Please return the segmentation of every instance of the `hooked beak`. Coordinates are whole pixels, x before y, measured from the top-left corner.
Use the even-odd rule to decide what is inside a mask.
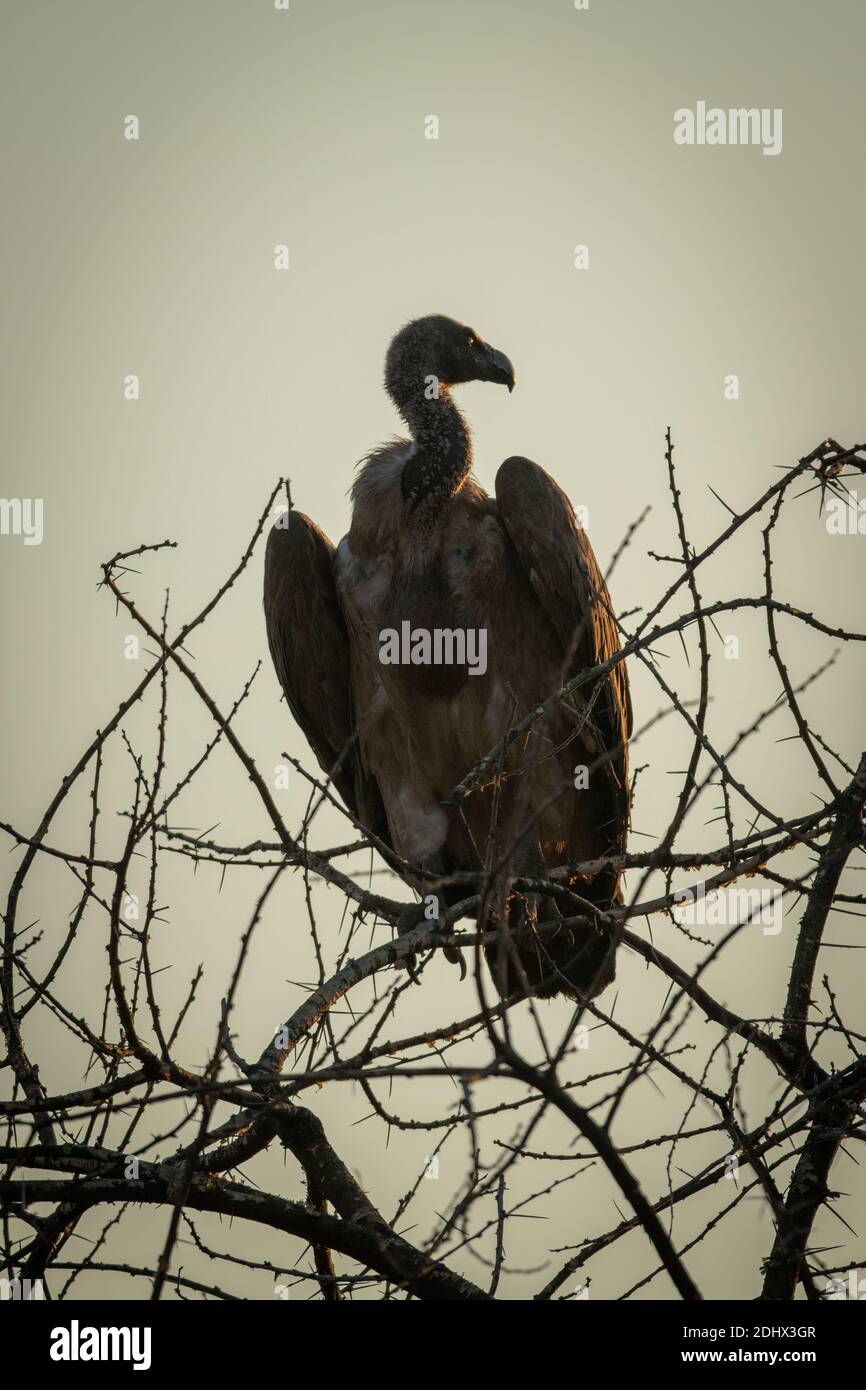
[[[514,368],[508,356],[485,343],[483,351],[485,371],[481,379],[498,384],[502,384],[507,386],[509,393],[513,390],[516,379]]]

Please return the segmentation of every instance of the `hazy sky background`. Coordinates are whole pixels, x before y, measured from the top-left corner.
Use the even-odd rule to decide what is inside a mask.
[[[123,658],[130,623],[96,587],[101,559],[145,541],[178,541],[129,585],[154,617],[169,584],[174,627],[197,610],[239,557],[275,481],[289,473],[295,502],[337,540],[349,523],[348,491],[357,459],[400,426],[381,386],[383,351],[402,321],[432,311],[460,317],[514,360],[519,383],[512,396],[477,383],[459,392],[474,431],[478,479],[490,488],[500,460],[516,452],[540,461],[589,513],[589,532],[602,565],[646,504],[654,510],[618,567],[612,590],[619,611],[650,603],[673,574],[646,554],[676,548],[663,466],[663,428],[671,424],[692,538],[705,544],[726,520],[707,483],[737,509],[828,433],[848,444],[864,437],[864,7],[858,3],[605,3],[577,13],[570,0],[293,2],[285,14],[267,0],[83,0],[2,6],[3,276],[2,495],[44,498],[44,544],[0,536],[4,652],[1,817],[33,828],[56,786],[144,668]],[[198,961],[208,973],[179,1051],[189,1066],[205,1061],[238,943],[262,880],[248,868],[219,888],[219,872],[175,861],[160,887],[167,923],[155,939],[169,1015]],[[225,710],[260,658],[266,662],[237,726],[263,772],[303,747],[270,668],[260,604],[260,554],[193,647],[197,670]],[[241,1053],[254,1057],[299,1001],[313,970],[300,877],[286,876],[258,935],[233,1020]],[[783,597],[836,623],[862,629],[865,537],[828,537],[815,495],[793,506],[779,533],[776,582]],[[394,1135],[386,1155],[381,1125],[350,1126],[369,1106],[346,1085],[315,1097],[335,1144],[388,1216],[431,1148],[426,1134]],[[613,1186],[596,1173],[549,1198],[540,1221],[523,1221],[505,1296],[531,1295],[550,1252],[614,1225]],[[714,646],[712,736],[721,747],[779,692],[760,618],[733,614],[721,629],[741,639],[737,663]],[[743,1014],[771,1015],[783,1000],[796,915],[778,938],[747,935],[708,976],[715,994]],[[758,1202],[688,1256],[688,1267],[709,1294],[753,1297],[772,1226]],[[227,844],[269,835],[261,810],[231,758],[218,757],[179,804],[174,823],[217,830]],[[783,149],[676,147],[672,113],[701,99],[710,105],[783,108]],[[816,781],[783,710],[739,765],[782,816],[814,808]],[[668,719],[632,756],[643,772],[634,809],[635,848],[646,848],[666,824],[690,747],[681,726]],[[861,752],[864,660],[848,650],[806,700],[810,716],[850,762]],[[394,1037],[473,1012],[474,992],[440,961],[404,1006]],[[62,977],[77,1010],[99,1009],[106,920],[93,912]],[[40,918],[47,948],[59,940],[76,897],[76,881],[56,862],[33,875],[25,919]],[[761,591],[760,537],[755,527],[700,579],[705,597]],[[622,954],[616,1017],[640,1032],[664,1000],[664,980]],[[686,1102],[666,1081],[661,1095],[645,1082],[614,1135],[624,1144],[679,1122]],[[205,710],[173,682],[171,769],[180,775],[212,733]],[[44,1022],[32,1042],[45,1084],[55,1093],[80,1079],[80,1064],[56,1024]],[[596,1263],[592,1297],[611,1297],[652,1265],[645,1241],[631,1241]],[[466,1174],[466,1148],[458,1140],[421,1196],[418,1240]],[[105,770],[106,854],[118,848],[132,765],[118,747]],[[167,1212],[125,1217],[113,1257],[152,1259],[164,1236]],[[850,952],[824,953],[850,1024],[863,1027],[863,989]],[[785,625],[781,640],[796,680],[818,667],[834,645]],[[214,1243],[286,1260],[291,1245],[236,1226]],[[721,837],[712,796],[686,821],[683,844],[709,845]],[[622,1060],[606,1028],[575,1058],[575,1076]],[[274,1154],[255,1175],[289,1197],[303,1191],[298,1168]],[[87,784],[48,838],[84,847]],[[411,1113],[443,1114],[453,1087],[431,1082],[411,1094]],[[631,663],[638,724],[662,704],[653,680]],[[338,897],[315,889],[333,962],[341,936]],[[696,676],[670,641],[665,676],[693,696]],[[153,758],[153,708],[128,724],[131,738]],[[663,921],[655,938],[685,963],[697,952]],[[635,1167],[652,1195],[664,1189],[663,1163],[651,1156]],[[674,1224],[679,1243],[715,1208],[694,1204]],[[281,803],[295,827],[306,799],[297,778]],[[337,815],[321,818],[318,844],[347,838]],[[562,1149],[569,1131],[549,1120],[537,1146]],[[684,1168],[720,1152],[716,1141],[678,1153]],[[835,918],[827,939],[851,942],[860,922]],[[246,1297],[271,1297],[262,1277],[237,1275]],[[815,1232],[835,1244],[845,1228],[822,1215]],[[841,1158],[837,1186],[853,1191],[857,1169]],[[711,1030],[697,1022],[689,1036],[703,1057]],[[140,376],[140,401],[123,399],[126,374]],[[273,269],[275,244],[289,245],[290,270]],[[545,1007],[553,1029],[570,1015],[562,1001]],[[126,115],[140,117],[140,140],[122,138]],[[724,399],[726,374],[739,375],[740,400]],[[589,245],[589,270],[573,268],[576,244]],[[668,1281],[656,1280],[640,1296],[670,1296]],[[424,139],[427,115],[439,116],[439,140]],[[142,1295],[129,1283],[112,1286],[111,1297]]]

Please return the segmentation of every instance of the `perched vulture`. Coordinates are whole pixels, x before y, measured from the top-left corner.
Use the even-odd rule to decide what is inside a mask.
[[[530,729],[522,733],[457,806],[452,794],[476,763],[533,710],[579,673],[611,658],[621,646],[608,592],[589,541],[564,492],[539,465],[511,456],[499,467],[492,499],[473,478],[470,431],[450,388],[473,379],[514,387],[512,363],[470,329],[442,315],[412,321],[395,336],[386,355],[385,387],[412,436],[381,446],[363,460],[352,490],[351,529],[336,548],[309,518],[294,510],[270,532],[265,565],[264,602],[270,651],[288,702],[320,764],[359,823],[419,872],[407,879],[426,894],[425,878],[492,871],[482,924],[497,940],[485,950],[500,994],[523,988],[543,995],[595,995],[614,978],[614,943],[591,909],[510,884],[514,878],[546,879],[549,869],[624,852],[629,810],[627,747],[632,715],[624,663],[558,702]],[[604,869],[592,875],[557,880],[603,912],[619,899],[619,872]],[[475,891],[464,880],[441,887],[439,900],[453,904]],[[561,924],[563,918],[583,916],[593,923]]]

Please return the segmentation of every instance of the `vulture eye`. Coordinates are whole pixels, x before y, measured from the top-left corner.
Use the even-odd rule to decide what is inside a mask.
[[[467,348],[472,349],[476,344],[476,340],[474,336],[470,335],[467,341]]]

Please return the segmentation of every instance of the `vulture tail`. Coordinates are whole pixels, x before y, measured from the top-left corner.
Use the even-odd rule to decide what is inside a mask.
[[[504,915],[489,915],[487,929],[499,929],[499,940],[485,948],[488,965],[501,997],[530,989],[541,999],[563,994],[572,998],[593,998],[611,983],[615,975],[615,944],[608,929],[602,926],[567,922],[557,902],[550,896],[513,891],[507,898]],[[622,900],[618,884],[611,893],[610,883],[577,881],[569,886],[584,899],[604,911]]]

